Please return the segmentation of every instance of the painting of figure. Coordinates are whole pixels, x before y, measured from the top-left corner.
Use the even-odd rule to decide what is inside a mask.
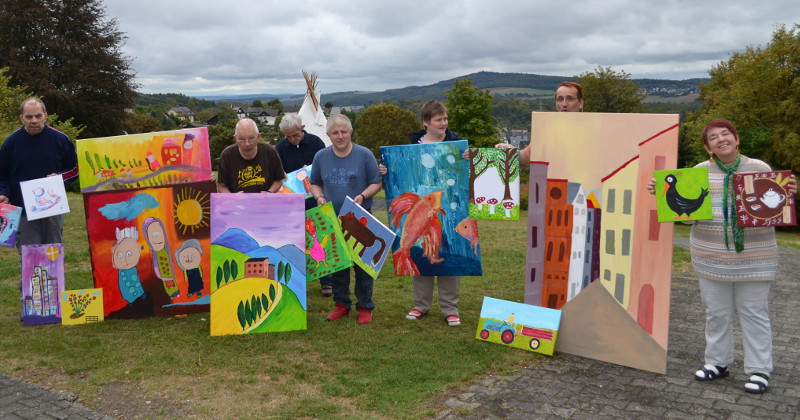
[[[173,315],[208,311],[210,287],[209,250],[210,195],[217,190],[213,181],[208,181],[151,188],[83,194],[95,286],[104,290],[104,317],[109,318],[130,318],[157,315]]]
[[[311,281],[329,274],[351,267],[353,262],[349,255],[342,231],[334,209],[332,203],[326,203],[320,206],[315,207],[306,211],[305,225],[306,237],[306,266],[307,280]]]
[[[61,322],[61,312],[59,302],[60,296],[64,289],[64,257],[62,244],[21,245],[21,258],[22,322],[27,326]]]
[[[479,240],[476,222],[469,217],[469,162],[462,157],[467,148],[467,140],[381,147],[382,162],[389,169],[384,179],[390,227],[397,236],[392,247],[395,273],[400,276],[476,276],[482,274]]]
[[[22,208],[4,203],[0,203],[0,246],[13,247],[15,243],[17,231],[18,231]]]
[[[207,127],[162,132],[135,134],[103,138],[83,139],[76,142],[81,193],[104,191],[153,187],[210,180],[212,175]]]
[[[307,321],[306,315],[305,232],[305,200],[300,194],[211,194],[211,336],[301,330],[306,329]]]

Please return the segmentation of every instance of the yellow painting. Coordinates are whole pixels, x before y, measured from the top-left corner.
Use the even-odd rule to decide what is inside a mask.
[[[61,301],[62,325],[71,325],[101,322],[104,320],[103,304],[103,292],[101,288],[96,288],[92,289],[68,290],[61,293]]]

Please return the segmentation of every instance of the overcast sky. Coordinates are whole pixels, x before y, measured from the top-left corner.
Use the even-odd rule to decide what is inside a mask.
[[[570,77],[603,65],[627,72],[634,78],[683,79],[708,76],[709,68],[748,46],[766,46],[777,25],[800,23],[800,8],[795,0],[663,0],[658,2],[637,0],[559,1],[521,0],[517,1],[433,0],[370,1],[366,0],[301,1],[239,0],[234,2],[211,0],[105,0],[107,18],[117,18],[119,28],[128,38],[122,52],[130,58],[142,93],[182,93],[193,96],[224,94],[270,93],[305,93],[301,69],[319,72],[318,90],[323,94],[350,90],[373,91],[429,84],[479,71],[532,73]]]

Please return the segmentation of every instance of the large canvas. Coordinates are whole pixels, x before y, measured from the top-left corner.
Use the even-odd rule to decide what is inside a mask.
[[[85,193],[90,192],[161,186],[210,180],[212,174],[207,127],[128,135],[111,137],[77,140],[76,145],[78,156],[80,190]]]
[[[332,273],[351,267],[354,263],[350,257],[338,219],[332,204],[328,202],[323,205],[307,210],[305,214],[305,243],[306,265],[305,263],[307,281],[311,281]]]
[[[21,216],[22,208],[8,204],[0,203],[0,246],[12,247],[14,246]]]
[[[306,330],[307,322],[306,312],[305,239],[305,206],[303,197],[297,194],[211,194],[211,313],[210,332],[212,336],[298,330]]]
[[[470,149],[469,196],[469,217],[476,219],[518,220],[520,212],[520,195],[519,191],[520,179],[519,152],[517,148],[506,149],[492,148],[476,148]]]
[[[310,185],[310,178],[312,170],[312,165],[308,165],[294,171],[287,173],[280,191],[278,192],[287,193],[294,193],[303,194],[307,198],[311,197]]]
[[[24,325],[37,325],[61,322],[61,312],[59,302],[59,297],[64,288],[64,260],[62,244],[37,244],[35,245],[21,245],[21,254],[22,320]]]
[[[742,227],[771,226],[793,226],[797,225],[795,209],[795,195],[789,192],[787,186],[790,180],[791,171],[771,171],[758,173],[740,174],[735,174],[733,178],[734,182],[738,225]]]
[[[344,237],[351,259],[373,278],[377,277],[385,261],[395,237],[395,233],[362,207],[354,202],[350,197],[346,197],[338,216]]]
[[[550,113],[533,113],[525,293],[525,302],[564,311],[556,350],[665,374],[668,337],[673,223],[659,223],[655,197],[647,192],[646,186],[656,170],[675,169],[677,160],[678,116],[652,114]],[[609,334],[598,334],[598,324],[617,319],[629,319],[624,328],[618,323],[608,325]],[[593,292],[589,298],[580,299],[589,289]],[[631,353],[648,353],[632,357]]]
[[[482,272],[478,230],[476,220],[469,217],[469,162],[462,157],[468,146],[467,140],[381,147],[382,163],[389,169],[384,179],[390,228],[398,235],[392,246],[395,273],[400,276],[480,276]]]
[[[512,347],[553,356],[561,318],[561,311],[527,304],[497,299],[485,296],[483,302],[475,338]]]
[[[209,250],[210,196],[216,189],[214,182],[208,181],[153,188],[84,194],[84,203],[95,287],[102,288],[104,293],[104,314],[106,318],[126,318],[203,312],[208,311],[210,287]]]
[[[62,291],[61,296],[62,325],[72,325],[101,322],[104,320],[103,305],[103,298],[102,289],[95,288],[95,289],[72,290]]]
[[[657,210],[659,222],[673,222],[695,220],[708,220],[712,219],[711,197],[709,195],[709,186],[708,167],[690,168],[663,170],[654,171]]]
[[[61,176],[53,176],[20,182],[20,186],[26,212],[26,216],[28,220],[35,220],[67,213],[70,212],[64,184],[63,180]]]

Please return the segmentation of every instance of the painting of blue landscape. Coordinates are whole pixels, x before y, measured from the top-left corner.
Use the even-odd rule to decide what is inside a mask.
[[[302,330],[307,328],[306,307],[305,248],[305,209],[303,196],[298,194],[211,194],[211,335],[245,334],[267,332]]]
[[[380,147],[382,162],[388,169],[384,179],[389,220],[389,226],[397,235],[392,247],[392,256],[396,276],[482,276],[481,257],[476,219],[469,218],[469,162],[461,156],[469,146],[466,140],[454,141]]]

